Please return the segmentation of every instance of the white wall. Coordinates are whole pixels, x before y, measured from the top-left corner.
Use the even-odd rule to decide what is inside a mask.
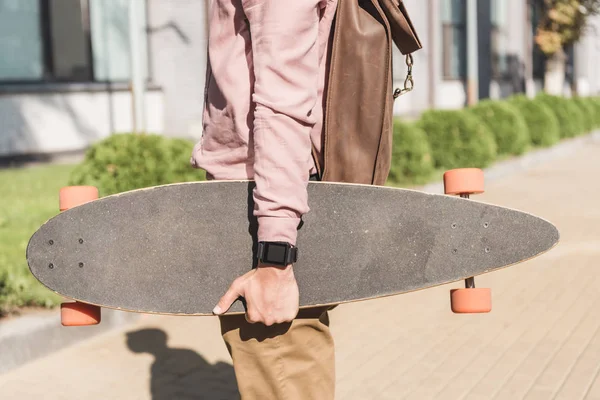
[[[600,16],[595,16],[592,21],[587,33],[582,39],[575,49],[575,68],[577,76],[577,88],[580,95],[600,95]]]
[[[202,121],[207,54],[206,0],[148,0],[148,12],[151,74],[153,82],[162,88],[165,98],[165,135],[171,135],[199,138],[202,132]]]
[[[35,93],[17,94],[13,93],[0,95],[0,156],[12,156],[26,154],[40,154],[81,150],[100,139],[107,137],[113,132],[130,132],[132,128],[132,110],[130,93],[126,91],[110,93],[105,92]],[[149,132],[162,132],[164,128],[164,111],[162,94],[157,91],[147,93],[146,102],[147,128]]]
[[[394,114],[404,116],[411,116],[419,113],[424,109],[429,108],[429,91],[431,85],[437,86],[435,82],[431,82],[429,75],[430,62],[435,62],[434,54],[436,50],[432,47],[433,42],[429,36],[429,25],[430,11],[427,5],[427,0],[405,0],[404,3],[415,27],[415,29],[424,47],[413,54],[414,64],[413,68],[414,90],[396,99],[394,106]],[[407,68],[404,55],[394,46],[393,74],[394,82],[394,88],[403,88],[406,76]]]
[[[417,116],[423,111],[432,107],[447,109],[462,108],[466,101],[466,94],[464,85],[461,81],[443,80],[442,75],[443,68],[442,51],[442,37],[439,5],[439,1],[433,1],[433,9],[429,8],[430,3],[426,0],[405,0],[405,4],[424,48],[414,53],[414,62],[413,73],[415,84],[413,91],[395,100],[394,109],[396,115]],[[396,51],[394,73],[395,87],[403,87],[406,69],[403,57],[400,53]],[[429,72],[432,67],[433,75]],[[429,92],[432,91],[433,99]]]

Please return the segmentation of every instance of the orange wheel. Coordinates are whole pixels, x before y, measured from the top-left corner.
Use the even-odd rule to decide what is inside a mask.
[[[488,288],[464,288],[462,289],[457,289],[451,290],[451,308],[454,313],[487,313],[491,311],[491,290]]]
[[[445,172],[444,177],[445,194],[451,195],[470,194],[479,194],[484,192],[484,174],[482,170],[477,168],[464,168],[460,169],[454,169]]]
[[[61,304],[61,322],[63,326],[86,326],[99,324],[101,320],[101,311],[100,307],[88,304],[77,302],[73,302],[69,303],[65,303]]]
[[[59,207],[61,212],[94,200],[98,199],[99,195],[98,189],[93,186],[69,186],[61,189],[59,195]]]

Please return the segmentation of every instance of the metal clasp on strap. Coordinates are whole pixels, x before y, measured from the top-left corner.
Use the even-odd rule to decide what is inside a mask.
[[[414,82],[412,74],[413,60],[412,54],[408,54],[406,57],[406,64],[408,68],[407,75],[404,82],[404,89],[396,88],[393,95],[394,99],[412,90],[414,86]]]

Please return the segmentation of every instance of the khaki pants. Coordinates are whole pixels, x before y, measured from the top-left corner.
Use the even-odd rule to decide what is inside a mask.
[[[301,309],[295,320],[291,323],[267,327],[262,324],[249,324],[243,315],[224,316],[220,317],[222,335],[232,359],[238,385],[242,400],[313,400],[334,400],[335,374],[334,345],[329,326],[328,308]]]

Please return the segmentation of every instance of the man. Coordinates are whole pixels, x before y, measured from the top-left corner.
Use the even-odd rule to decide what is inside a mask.
[[[299,291],[294,275],[292,258],[286,262],[270,263],[268,248],[284,245],[293,254],[298,226],[302,215],[309,211],[306,187],[309,179],[374,184],[385,184],[391,159],[392,109],[391,38],[404,55],[420,49],[421,45],[403,4],[394,0],[349,1],[339,0],[211,0],[209,23],[209,57],[202,138],[193,150],[192,165],[206,170],[208,179],[231,180],[255,180],[254,215],[258,217],[259,263],[257,268],[238,278],[215,306],[214,313],[220,317],[222,335],[232,358],[242,399],[333,399],[335,380],[334,347],[326,308],[298,310]],[[222,315],[240,295],[246,299],[247,311],[242,317]],[[336,35],[331,35],[334,15],[336,20]],[[325,88],[327,92],[327,114],[324,105]]]
[[[208,59],[203,130],[203,137],[193,150],[192,162],[195,167],[206,170],[208,179],[229,180],[254,179],[256,186],[253,195],[258,226],[258,239],[262,249],[283,245],[293,253],[301,216],[309,211],[306,187],[310,177],[318,179],[315,157],[321,152],[323,117],[323,94],[326,82],[328,42],[337,0],[214,0],[210,3]],[[326,309],[299,310],[299,291],[294,275],[292,258],[284,265],[270,263],[262,253],[257,268],[238,278],[215,307],[214,313],[220,316],[223,337],[232,358],[240,393],[243,399],[333,399],[335,381],[333,344]],[[245,297],[247,308],[246,316],[222,316],[239,296]]]

